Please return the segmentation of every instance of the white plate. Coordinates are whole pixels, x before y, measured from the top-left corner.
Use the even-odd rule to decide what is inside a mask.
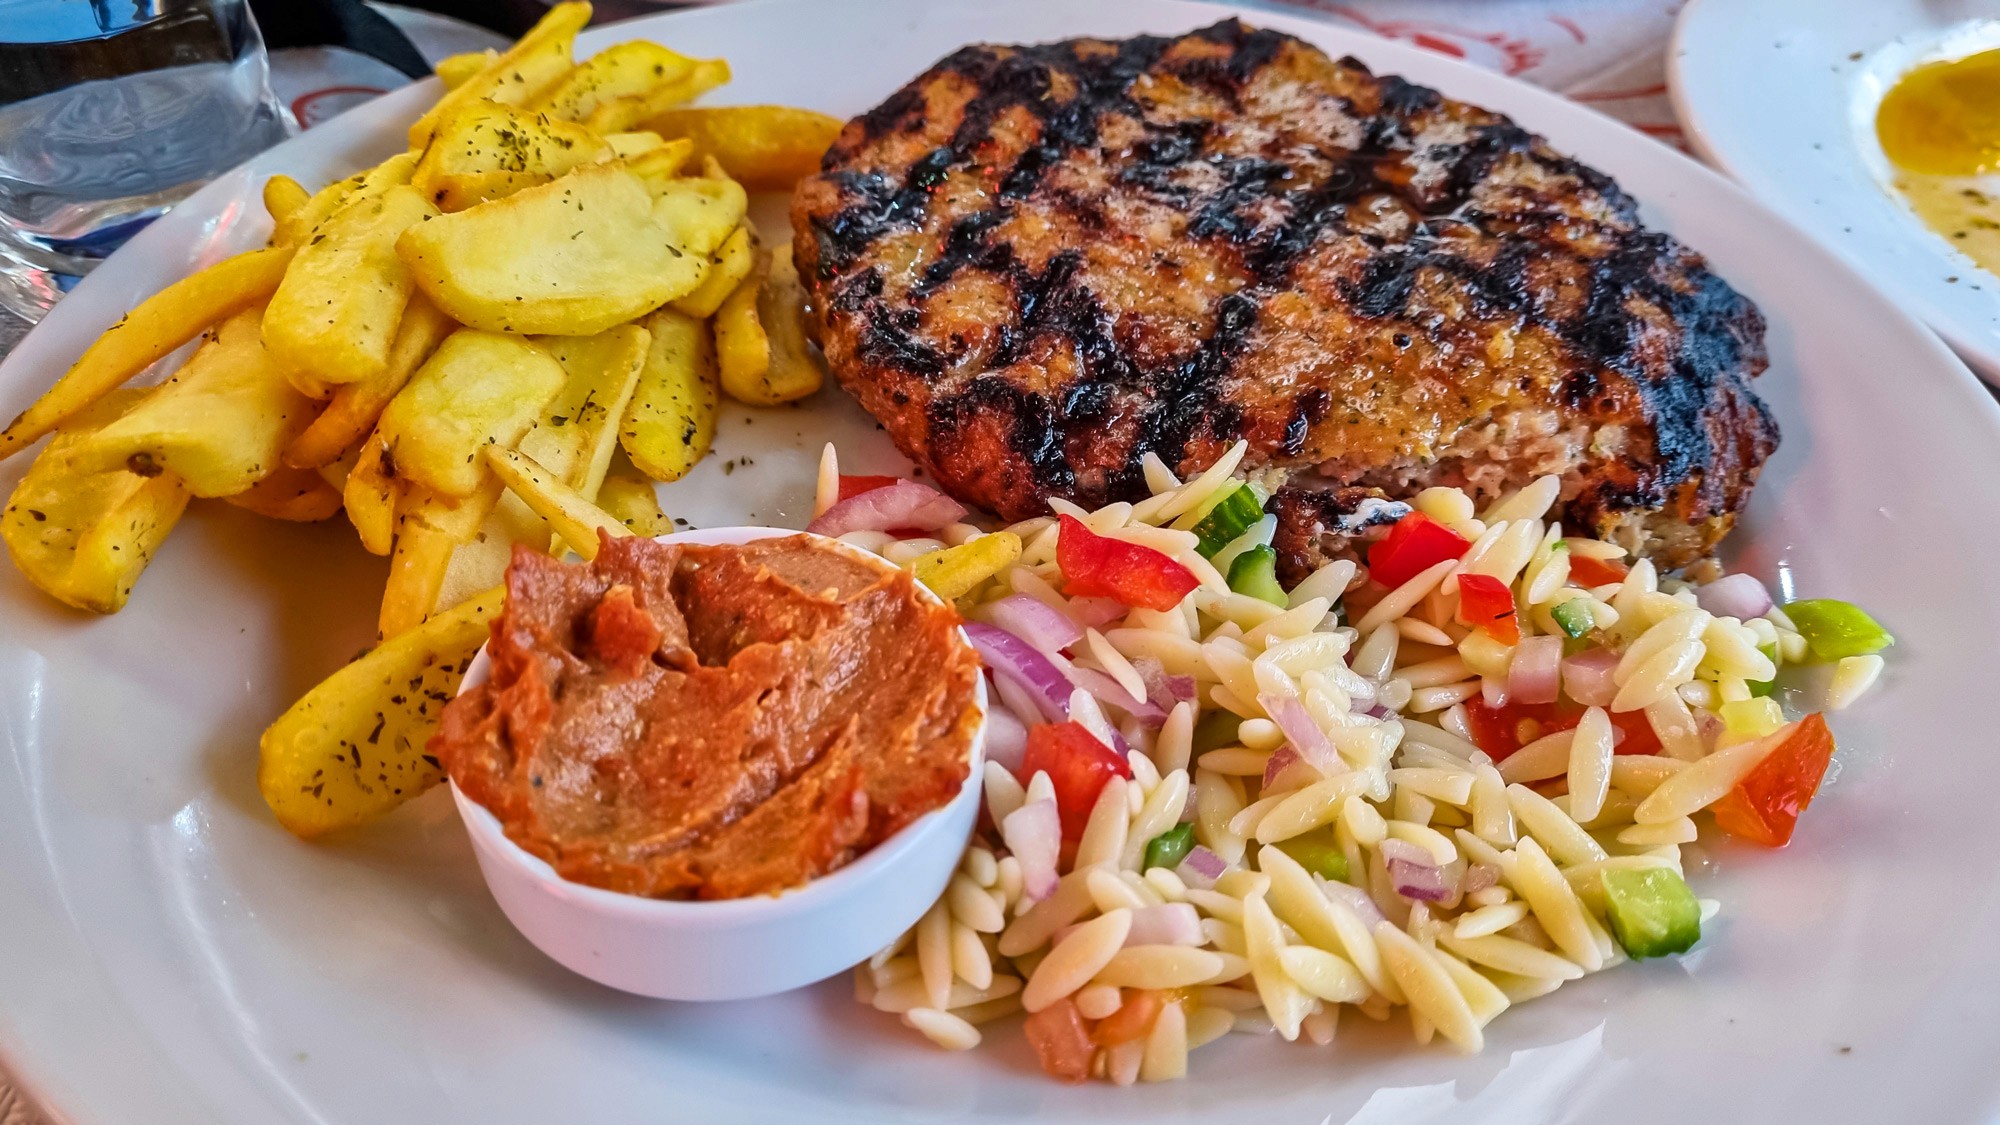
[[[1316,23],[1259,16],[1323,45],[1504,111],[1619,178],[1658,222],[1702,250],[1768,314],[1773,370],[1761,383],[1787,433],[1736,543],[1742,562],[1789,588],[1858,598],[1901,635],[1883,691],[1837,721],[1843,771],[1785,853],[1723,847],[1696,885],[1726,910],[1693,956],[1605,973],[1500,1017],[1484,1055],[1468,1060],[1352,1020],[1331,1052],[1240,1037],[1198,1052],[1190,1082],[1130,1089],[1060,1087],[1037,1076],[1016,1031],[1003,1027],[992,1049],[946,1056],[833,986],[747,1005],[679,1006],[620,996],[560,970],[512,931],[487,896],[443,790],[340,843],[303,845],[273,824],[253,786],[256,734],[284,705],[366,641],[384,570],[340,527],[267,525],[224,505],[201,505],[166,547],[123,614],[99,621],[56,609],[0,565],[0,1053],[33,1093],[74,1121],[108,1123],[593,1122],[954,1119],[1289,1121],[1970,1121],[2000,1110],[1990,998],[2000,994],[2000,878],[1987,860],[2000,757],[1991,753],[1991,638],[2000,633],[1990,560],[2000,555],[2000,507],[1990,490],[2000,413],[1951,354],[1850,270],[1714,174],[1640,134],[1532,88],[1422,52]],[[1051,0],[1015,5],[898,0],[863,6],[801,2],[706,9],[593,33],[585,49],[642,34],[735,64],[731,100],[793,102],[851,115],[963,42],[1189,30],[1219,16],[1214,8],[1133,0]],[[277,150],[178,208],[85,282],[0,368],[0,417],[21,407],[130,302],[201,259],[259,238],[254,183],[275,170],[316,182],[392,150],[429,89],[399,92]],[[804,408],[730,416],[717,454],[663,499],[697,524],[801,521],[819,440],[835,435],[864,472],[898,465],[859,413],[832,392]]]
[[[1985,271],[1918,219],[1891,185],[1891,169],[1875,137],[1872,120],[1882,95],[1911,66],[2000,46],[2000,0],[1691,0],[1680,14],[1667,70],[1675,109],[1695,150],[1766,203],[1824,242],[1937,331],[1990,381],[2000,384],[2000,278]]]

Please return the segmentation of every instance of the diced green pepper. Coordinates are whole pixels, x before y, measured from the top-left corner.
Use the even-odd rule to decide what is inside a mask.
[[[1787,603],[1782,610],[1805,639],[1812,656],[1819,662],[1831,663],[1847,657],[1873,654],[1894,643],[1894,638],[1860,607],[1835,599],[1811,599]]]
[[[1769,697],[1775,689],[1775,679],[1766,681],[1746,681],[1747,686],[1753,698]],[[1780,660],[1778,648],[1776,644],[1759,645],[1759,651],[1772,661],[1774,666],[1778,665]]]
[[[1227,578],[1229,586],[1233,591],[1270,602],[1281,607],[1287,606],[1288,598],[1276,578],[1276,551],[1268,545],[1261,545],[1241,553],[1232,563]]]
[[[1659,957],[1683,952],[1692,947],[1700,937],[1700,907],[1683,878],[1669,867],[1607,869],[1601,876],[1608,917],[1614,937],[1629,955],[1635,958]]]
[[[1148,842],[1145,849],[1142,871],[1156,867],[1176,868],[1194,847],[1193,824],[1183,823],[1158,835]]]
[[[1242,535],[1263,516],[1262,500],[1255,489],[1247,482],[1239,482],[1194,526],[1193,531],[1198,537],[1197,551],[1204,557],[1211,557]]]
[[[1336,882],[1348,882],[1350,871],[1347,857],[1338,845],[1331,830],[1322,828],[1278,842],[1276,846],[1310,872]]]
[[[1205,715],[1197,721],[1192,732],[1191,745],[1193,754],[1196,758],[1209,751],[1237,743],[1239,739],[1238,734],[1242,719],[1229,711],[1218,708]]]
[[[1574,638],[1582,637],[1594,627],[1594,614],[1590,606],[1590,599],[1585,596],[1562,602],[1551,609],[1550,614],[1555,623],[1567,637]]]

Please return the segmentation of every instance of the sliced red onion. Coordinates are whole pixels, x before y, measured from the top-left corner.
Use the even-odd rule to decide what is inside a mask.
[[[1313,877],[1321,891],[1329,900],[1343,903],[1353,909],[1371,930],[1375,924],[1386,920],[1379,907],[1368,893],[1360,888],[1344,882],[1329,881],[1316,873]]]
[[[1262,790],[1271,791],[1273,786],[1289,767],[1303,761],[1291,745],[1287,743],[1278,748],[1267,761],[1262,781]]]
[[[1508,677],[1508,694],[1514,702],[1525,704],[1555,703],[1559,693],[1562,652],[1562,638],[1554,635],[1524,637],[1515,648],[1509,664]]]
[[[1075,687],[1050,659],[1024,639],[1002,628],[978,622],[966,622],[963,626],[966,634],[986,665],[998,675],[1009,678],[1035,695],[1043,721],[1062,722],[1068,718],[1069,700]]]
[[[888,531],[907,529],[926,531],[938,529],[959,520],[968,513],[964,506],[930,487],[909,480],[899,480],[890,485],[864,492],[837,503],[808,524],[806,531],[833,537],[859,530]]]
[[[1000,825],[1001,836],[1008,850],[1020,863],[1024,879],[1024,894],[1030,901],[1038,901],[1054,892],[1058,880],[1057,863],[1061,845],[1061,828],[1057,805],[1053,799],[1043,798],[1025,804],[1007,816]]]
[[[1079,687],[1098,700],[1120,708],[1148,727],[1156,728],[1165,722],[1166,711],[1149,700],[1135,700],[1125,687],[1107,674],[1083,667],[1071,666],[1067,671],[1068,676]]]
[[[1696,589],[1696,599],[1701,608],[1715,615],[1748,620],[1760,617],[1769,612],[1773,605],[1773,599],[1762,582],[1753,576],[1745,573],[1733,573]]]
[[[1402,858],[1388,860],[1386,865],[1390,880],[1396,892],[1406,898],[1426,902],[1442,902],[1451,896],[1451,890],[1441,868],[1431,863],[1418,863]]]
[[[1187,886],[1210,890],[1227,869],[1227,863],[1218,855],[1204,846],[1196,845],[1176,868],[1176,873]]]
[[[1133,911],[1125,945],[1167,945],[1200,946],[1207,941],[1196,907],[1186,903],[1169,903],[1143,907]]]
[[[987,608],[995,625],[1012,633],[1044,652],[1060,652],[1084,638],[1084,628],[1066,614],[1029,595],[1014,594],[990,604]]]
[[[1190,675],[1169,675],[1160,661],[1153,657],[1141,656],[1130,661],[1147,687],[1149,699],[1164,710],[1170,710],[1177,702],[1190,701],[1196,698],[1197,686],[1195,678]]]
[[[1304,760],[1324,775],[1348,772],[1330,741],[1298,699],[1265,692],[1258,695],[1258,703],[1279,727],[1293,747]]]
[[[1476,863],[1468,868],[1462,882],[1463,893],[1470,894],[1497,885],[1501,873],[1498,867],[1483,863]]]
[[[1575,701],[1586,706],[1608,707],[1616,696],[1617,688],[1613,675],[1619,661],[1618,654],[1608,649],[1594,648],[1563,659],[1560,668],[1563,690]]]
[[[1027,727],[1006,707],[991,707],[987,710],[984,753],[986,760],[998,763],[1013,774],[1017,774],[1024,759],[1027,737]]]
[[[1126,605],[1114,598],[1106,597],[1077,597],[1069,600],[1070,614],[1088,628],[1101,628],[1123,616],[1129,610]]]

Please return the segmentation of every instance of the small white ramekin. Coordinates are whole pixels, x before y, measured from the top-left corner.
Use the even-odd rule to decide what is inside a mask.
[[[681,1000],[732,1000],[768,995],[823,980],[869,957],[917,921],[943,891],[960,859],[980,806],[986,699],[983,675],[975,688],[982,718],[972,741],[967,781],[951,802],[924,815],[844,867],[780,895],[716,901],[667,901],[615,892],[564,880],[548,864],[508,840],[496,816],[452,786],[452,793],[488,887],[509,921],[544,953],[568,968],[601,984],[644,996]],[[661,536],[659,542],[738,544],[795,532],[748,527],[711,529]],[[489,662],[483,647],[464,676],[461,692],[488,678]],[[844,544],[822,540],[885,568],[891,564]]]

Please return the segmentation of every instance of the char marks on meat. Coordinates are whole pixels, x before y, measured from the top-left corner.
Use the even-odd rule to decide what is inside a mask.
[[[1762,317],[1688,248],[1639,224],[1635,204],[1612,182],[1505,118],[1233,19],[1184,36],[962,48],[848,126],[794,198],[795,257],[812,299],[814,327],[836,375],[911,456],[953,494],[1014,519],[1042,513],[1053,495],[1091,506],[1143,496],[1143,453],[1187,474],[1209,464],[1240,437],[1250,442],[1246,466],[1288,473],[1275,498],[1293,574],[1344,545],[1352,487],[1400,498],[1437,483],[1492,496],[1544,473],[1562,474],[1564,519],[1674,566],[1701,558],[1727,532],[1778,437],[1749,381],[1765,367]]]

